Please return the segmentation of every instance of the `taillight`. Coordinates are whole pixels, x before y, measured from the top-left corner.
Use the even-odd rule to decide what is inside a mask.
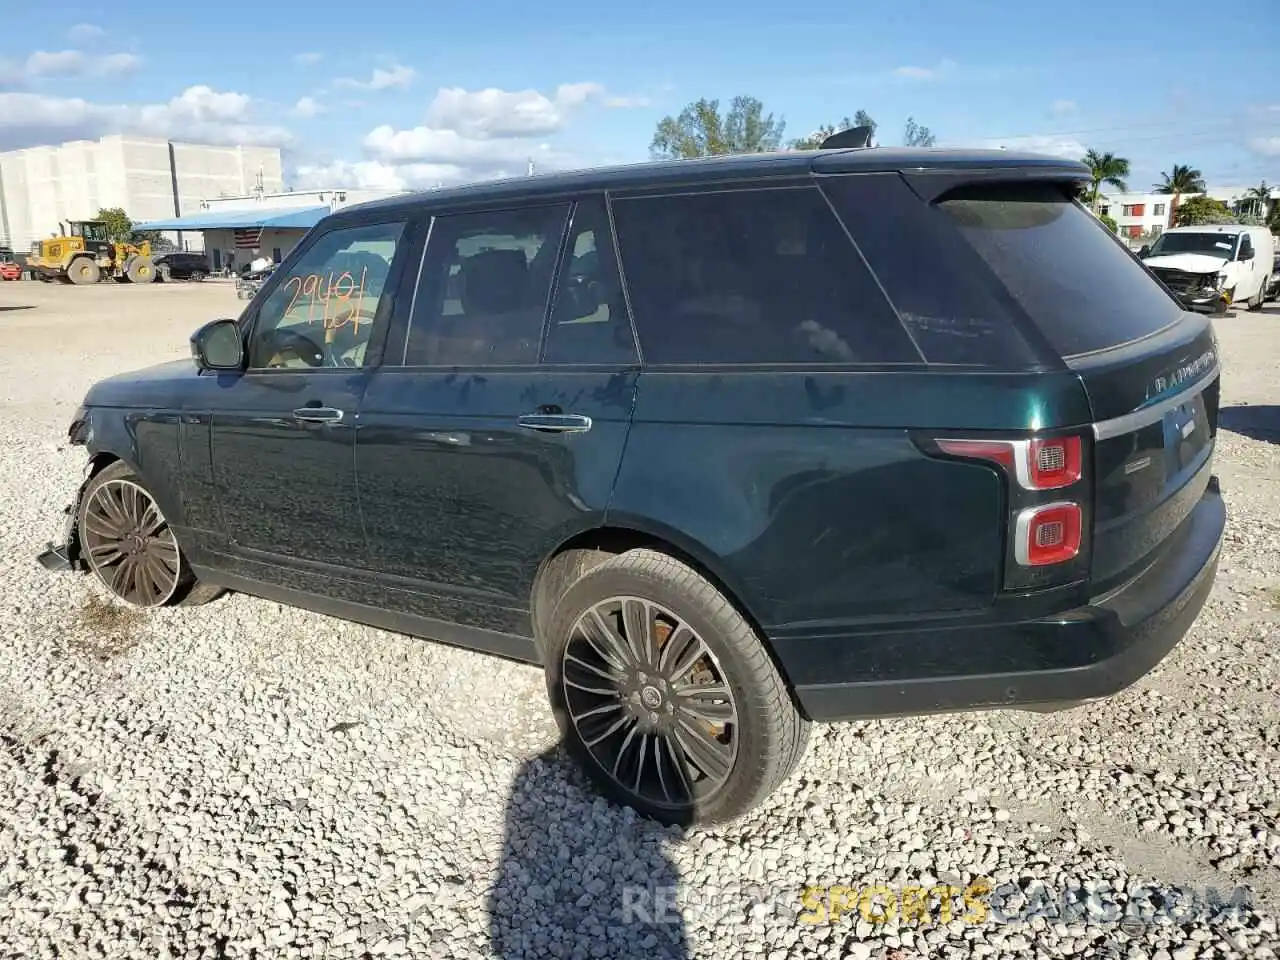
[[[924,445],[936,454],[989,464],[1005,477],[1009,516],[1004,585],[1006,590],[1030,590],[1066,584],[1086,577],[1091,489],[1088,474],[1089,441],[1079,435],[1051,437],[939,437]]]
[[[1079,504],[1072,502],[1057,502],[1049,504],[1026,508],[1018,513],[1014,526],[1014,551],[1018,563],[1028,568],[1069,562],[1079,554],[1083,535],[1083,513]]]
[[[1070,486],[1079,480],[1082,474],[1082,449],[1080,436],[1042,439],[992,440],[941,438],[936,441],[941,450],[952,455],[967,458],[988,460],[999,464],[1015,477],[1020,485],[1026,490],[1052,490]]]

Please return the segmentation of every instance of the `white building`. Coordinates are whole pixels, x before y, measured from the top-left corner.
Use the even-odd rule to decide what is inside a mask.
[[[264,191],[277,192],[283,188],[281,155],[278,148],[250,146],[223,147],[173,142],[163,139],[113,135],[95,141],[85,140],[0,153],[0,244],[19,250],[29,250],[32,242],[58,232],[60,221],[93,219],[101,208],[122,207],[135,222],[171,217],[198,210],[201,201],[222,196],[247,194],[260,185]]]
[[[262,255],[280,263],[312,226],[329,213],[346,206],[390,196],[402,191],[328,189],[280,192],[255,191],[237,196],[214,197],[202,200],[194,211],[186,215],[139,223],[140,228],[174,234],[181,238],[180,245],[187,250],[202,250],[208,255],[213,270],[236,269]]]
[[[1156,193],[1108,193],[1099,195],[1099,211],[1115,220],[1119,235],[1131,244],[1141,238],[1152,238],[1170,227],[1174,200],[1173,195]],[[1264,205],[1249,201],[1246,197],[1248,188],[1236,188],[1208,189],[1206,196],[1223,201],[1237,213],[1253,213],[1265,217],[1273,204],[1280,201],[1280,188],[1272,191],[1270,203]],[[1179,205],[1192,197],[1202,196],[1198,192],[1179,195]]]

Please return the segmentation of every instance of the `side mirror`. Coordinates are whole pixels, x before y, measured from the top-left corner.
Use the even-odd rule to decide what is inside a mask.
[[[1242,247],[1239,252],[1236,259],[1241,262],[1246,262],[1253,259],[1253,253],[1252,249]]]
[[[192,356],[199,370],[226,371],[241,371],[244,364],[244,349],[238,324],[232,319],[219,319],[210,322],[199,328],[190,340]]]
[[[1138,256],[1141,258],[1145,258],[1149,255],[1150,251],[1150,245],[1143,245],[1139,251]]]

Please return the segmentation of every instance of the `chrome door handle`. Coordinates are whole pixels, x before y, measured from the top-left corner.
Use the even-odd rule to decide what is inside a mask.
[[[293,410],[293,415],[295,419],[307,422],[320,423],[338,423],[344,418],[344,411],[338,409],[325,407],[304,407]]]
[[[521,415],[517,421],[520,426],[529,429],[542,432],[563,433],[582,433],[590,430],[592,426],[591,418],[583,415],[565,414],[547,414],[539,413]]]

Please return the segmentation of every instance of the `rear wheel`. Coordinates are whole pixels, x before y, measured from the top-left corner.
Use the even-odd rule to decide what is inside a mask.
[[[648,548],[621,553],[588,571],[570,586],[551,613],[544,637],[548,692],[566,746],[604,793],[656,820],[684,825],[718,823],[737,818],[758,805],[789,776],[803,752],[810,726],[797,712],[784,683],[751,625],[709,581],[683,562]]]
[[[73,284],[80,285],[86,285],[95,284],[100,280],[101,272],[96,262],[86,257],[75,259],[68,269],[68,277]]]
[[[125,275],[131,283],[148,283],[153,282],[156,276],[156,270],[150,258],[139,255],[131,258],[127,263],[125,269]]]
[[[1265,303],[1266,299],[1266,292],[1269,285],[1269,277],[1264,279],[1255,297],[1250,300],[1247,307],[1251,311],[1256,311],[1261,310]]]
[[[180,549],[175,535],[152,495],[128,466],[118,461],[105,468],[89,481],[82,498],[78,519],[82,553],[92,571],[110,592],[127,603],[146,607],[180,603],[193,604],[207,601],[220,593],[219,589],[197,581]]]

